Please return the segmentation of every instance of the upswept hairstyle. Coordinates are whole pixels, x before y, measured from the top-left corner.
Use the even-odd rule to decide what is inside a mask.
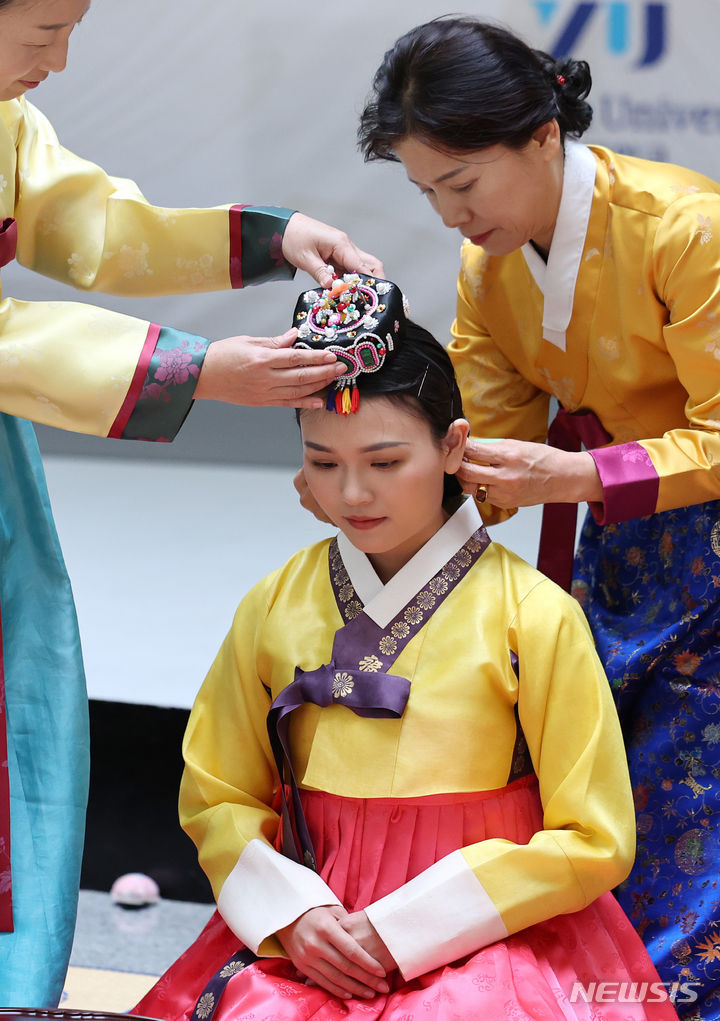
[[[476,151],[499,143],[516,150],[526,145],[539,127],[556,118],[563,136],[580,137],[592,121],[592,108],[586,101],[592,82],[588,64],[583,60],[559,59],[531,48],[510,30],[469,17],[436,19],[406,32],[385,55],[374,78],[372,91],[361,116],[357,139],[366,161],[381,160],[398,161],[392,146],[404,138],[415,136],[435,146],[454,151]]]
[[[446,351],[430,332],[409,319],[404,326],[401,342],[379,371],[360,375],[357,381],[360,396],[383,396],[401,401],[428,422],[434,437],[438,440],[445,436],[450,425],[455,419],[464,417],[461,397],[452,363]]]

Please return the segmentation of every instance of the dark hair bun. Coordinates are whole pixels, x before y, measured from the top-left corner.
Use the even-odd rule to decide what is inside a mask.
[[[589,65],[586,61],[567,58],[557,60],[542,51],[533,51],[545,69],[554,88],[558,110],[557,119],[563,135],[568,134],[574,137],[580,137],[591,124],[593,113],[592,108],[586,100],[592,86],[592,78]]]

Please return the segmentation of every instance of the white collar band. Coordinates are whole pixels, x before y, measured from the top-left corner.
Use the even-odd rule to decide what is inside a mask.
[[[400,571],[385,586],[379,579],[367,555],[358,550],[342,531],[338,535],[338,546],[347,572],[358,596],[364,605],[364,612],[381,627],[385,627],[397,614],[463,546],[474,532],[482,525],[482,519],[473,499],[466,498],[459,508]]]
[[[544,295],[543,338],[561,350],[566,351],[566,333],[571,318],[576,284],[587,234],[596,174],[596,160],[590,149],[581,143],[568,138],[565,143],[565,152],[562,195],[547,265],[529,242],[521,247],[523,254],[536,283]]]

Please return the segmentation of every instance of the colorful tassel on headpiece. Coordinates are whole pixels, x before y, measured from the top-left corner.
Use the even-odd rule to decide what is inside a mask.
[[[359,402],[360,396],[358,387],[352,383],[333,394],[332,392],[328,395],[327,404],[327,410],[334,410],[339,414],[347,415],[357,413],[359,406]]]

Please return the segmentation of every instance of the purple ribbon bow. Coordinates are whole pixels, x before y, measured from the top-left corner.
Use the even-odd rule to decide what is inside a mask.
[[[403,713],[410,693],[410,682],[405,678],[379,671],[374,672],[338,665],[349,661],[358,631],[366,631],[368,623],[380,633],[380,628],[363,614],[336,633],[331,662],[309,672],[296,667],[294,680],[275,699],[268,714],[267,727],[279,776],[287,775],[293,809],[290,813],[285,786],[281,781],[283,851],[285,855],[314,869],[316,865],[313,847],[301,805],[298,786],[292,765],[289,744],[289,717],[293,711],[308,702],[323,707],[335,704],[344,705],[360,716],[375,718],[400,718]]]

